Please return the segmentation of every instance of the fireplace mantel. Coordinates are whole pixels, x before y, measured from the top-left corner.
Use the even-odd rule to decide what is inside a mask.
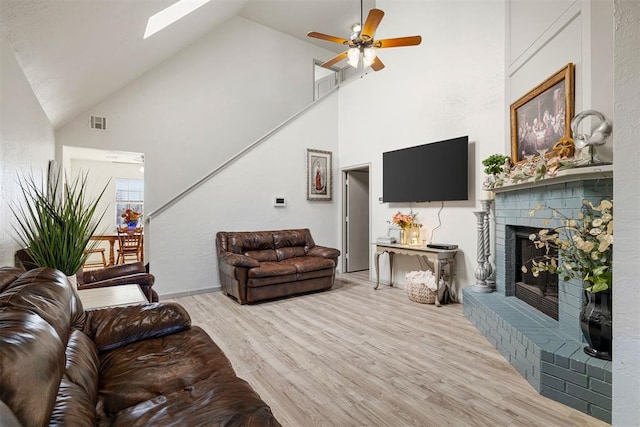
[[[515,183],[509,183],[493,189],[494,193],[501,193],[537,187],[542,186],[577,181],[598,179],[609,178],[613,178],[613,164],[603,165],[580,167],[562,170],[552,177],[547,177],[534,182],[533,178]]]

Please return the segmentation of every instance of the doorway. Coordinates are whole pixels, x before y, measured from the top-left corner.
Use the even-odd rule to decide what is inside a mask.
[[[343,228],[344,232],[343,239],[343,264],[345,268],[345,273],[368,270],[370,269],[370,199],[369,164],[343,170],[343,192],[344,196],[343,205]]]
[[[89,172],[87,198],[95,198],[106,185],[106,189],[96,211],[105,213],[98,227],[99,232],[111,233],[115,232],[117,226],[122,225],[121,212],[128,206],[142,213],[144,204],[144,166],[145,162],[143,153],[108,150],[71,146],[62,146],[62,162],[64,170],[72,177],[81,172]]]

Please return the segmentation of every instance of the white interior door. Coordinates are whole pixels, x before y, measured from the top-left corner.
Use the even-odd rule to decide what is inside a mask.
[[[346,257],[345,255],[346,263],[345,272],[351,272],[369,270],[369,172],[367,167],[365,171],[361,169],[346,172],[345,189],[345,196],[346,210],[345,220],[346,238],[345,247]]]

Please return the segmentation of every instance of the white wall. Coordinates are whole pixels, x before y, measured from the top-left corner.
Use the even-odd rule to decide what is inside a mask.
[[[596,109],[609,118],[613,118],[613,66],[612,57],[613,35],[613,0],[564,0],[542,3],[536,0],[508,0],[507,5],[507,42],[506,51],[507,73],[506,87],[507,93],[507,116],[505,132],[509,136],[509,105],[527,93],[570,62],[575,63],[575,114],[588,109]],[[602,160],[611,161],[614,136],[603,146],[598,148],[598,153]],[[505,146],[505,153],[511,156],[510,139]],[[582,127],[582,133],[589,133],[587,120]]]
[[[57,132],[56,141],[58,150],[64,145],[145,153],[145,202],[148,212],[156,209],[197,181],[281,122],[313,100],[313,57],[331,57],[327,51],[237,16],[216,29],[198,41],[111,96]],[[88,114],[106,116],[109,129],[106,133],[88,130]]]
[[[462,287],[475,283],[474,270],[477,265],[476,218],[472,211],[480,209],[478,197],[483,177],[480,161],[493,153],[503,153],[505,144],[504,123],[504,6],[501,1],[457,1],[454,8],[450,1],[378,1],[377,6],[386,12],[376,36],[382,38],[420,34],[423,40],[420,46],[378,50],[379,57],[387,65],[384,69],[340,90],[340,167],[371,163],[372,240],[387,234],[388,222],[397,210],[407,213],[412,208],[428,233],[438,225],[437,214],[441,203],[401,204],[379,204],[378,199],[382,194],[382,152],[467,135],[470,142],[469,169],[469,202],[445,202],[441,217],[442,225],[436,232],[432,241],[459,244],[457,281]],[[414,257],[397,257],[394,283],[403,283],[406,272],[420,268]],[[389,278],[386,259],[381,261],[381,280]]]
[[[8,205],[21,202],[22,198],[19,188],[16,184],[17,177],[32,172],[38,181],[42,173],[46,173],[48,161],[54,159],[54,135],[53,128],[37,100],[19,65],[9,44],[0,35],[0,265],[14,265],[14,252],[20,247],[14,239],[15,234],[12,228],[13,217]]]
[[[613,426],[637,426],[640,419],[640,316],[637,311],[640,306],[640,225],[638,219],[638,210],[640,206],[640,192],[637,187],[640,180],[640,102],[640,57],[637,53],[640,46],[640,1],[615,0],[615,22],[616,26],[614,55],[615,77],[615,113],[614,130],[616,134],[614,174],[614,193],[616,221],[614,258],[613,315],[614,322],[613,359]]]
[[[56,145],[59,154],[63,145],[78,146],[110,150],[144,152],[145,156],[145,213],[151,213],[308,104],[313,100],[313,59],[332,57],[333,53],[239,17],[235,17],[176,55],[111,96],[57,132]],[[215,259],[214,235],[220,218],[198,213],[209,204],[228,207],[227,196],[197,192],[195,210],[188,209],[189,201],[181,202],[178,208],[158,215],[158,222],[170,225],[166,232],[154,223],[145,230],[145,261],[149,261],[155,277],[159,294],[198,290],[218,286],[218,280],[212,272]],[[265,189],[257,184],[250,192],[243,192],[236,209],[255,218],[254,201]],[[87,121],[88,113],[107,117],[108,132],[90,131]],[[276,172],[283,171],[277,157],[265,165]],[[309,136],[305,135],[297,141],[304,147]],[[268,214],[262,221],[266,228],[271,221]],[[327,128],[335,127],[335,122],[330,120]],[[201,251],[198,255],[191,250],[196,248]],[[189,240],[183,241],[182,236],[189,236]],[[172,254],[166,259],[167,250]],[[299,224],[305,223],[301,216]]]
[[[217,231],[243,231],[309,228],[316,244],[338,248],[340,243],[337,234],[337,204],[334,191],[334,201],[306,201],[306,149],[311,148],[338,153],[337,121],[337,97],[335,93],[265,142],[228,167],[163,214],[151,220],[146,229],[151,239],[147,247],[150,251],[151,269],[156,278],[155,288],[161,296],[200,291],[219,287],[215,241]],[[284,196],[288,205],[284,208],[273,207],[273,196]],[[334,158],[333,180],[337,179],[336,162]]]

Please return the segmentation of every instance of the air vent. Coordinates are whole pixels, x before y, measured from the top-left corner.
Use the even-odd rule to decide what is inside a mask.
[[[91,129],[107,131],[106,122],[106,117],[102,117],[90,115],[90,127]]]

